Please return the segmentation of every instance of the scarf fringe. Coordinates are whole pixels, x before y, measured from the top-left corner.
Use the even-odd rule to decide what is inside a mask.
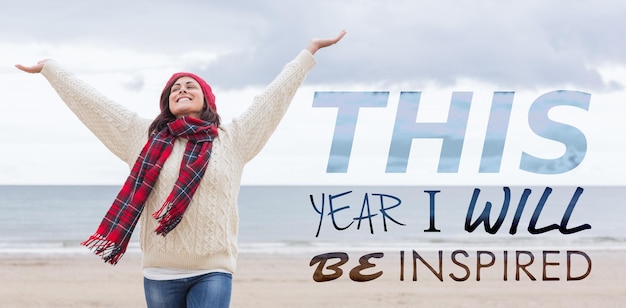
[[[85,246],[103,259],[105,263],[109,263],[112,265],[116,265],[121,257],[125,254],[121,247],[114,242],[106,239],[105,237],[97,233],[92,235],[85,241],[80,244],[83,246]]]
[[[182,211],[176,211],[174,207],[172,202],[165,202],[159,210],[151,215],[159,222],[159,226],[155,229],[155,233],[162,236],[165,236],[179,224],[182,219]]]
[[[167,215],[173,205],[172,202],[165,202],[161,207],[161,208],[152,214],[152,217],[160,221]]]

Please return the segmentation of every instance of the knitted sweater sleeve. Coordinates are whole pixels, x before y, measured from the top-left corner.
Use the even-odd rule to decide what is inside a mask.
[[[235,140],[236,146],[241,152],[243,159],[247,162],[257,155],[269,139],[271,135],[275,130],[286,111],[296,92],[308,73],[317,62],[310,52],[306,50],[302,50],[295,58],[284,66],[282,70],[274,80],[268,85],[264,91],[255,97],[251,106],[242,114],[232,122],[236,132],[236,136]]]
[[[71,73],[62,68],[56,61],[47,60],[41,72],[68,107],[96,136],[105,146],[117,156],[129,164],[133,163],[145,141],[141,141],[147,137],[148,120],[140,118],[137,114],[112,101],[104,96]]]

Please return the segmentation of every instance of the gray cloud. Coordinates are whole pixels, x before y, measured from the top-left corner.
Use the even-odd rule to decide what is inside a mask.
[[[144,88],[145,83],[145,79],[144,77],[140,75],[136,75],[129,79],[124,81],[122,81],[122,86],[127,89],[132,91],[139,92]]]
[[[619,13],[626,11],[626,2],[614,1],[385,1],[231,1],[227,2],[191,1],[42,1],[28,0],[14,3],[0,12],[0,40],[16,42],[90,42],[145,51],[155,51],[176,55],[188,50],[229,51],[209,66],[187,68],[203,75],[220,87],[229,88],[267,84],[279,69],[313,36],[332,36],[345,27],[349,32],[344,41],[330,52],[322,51],[316,56],[325,69],[314,70],[307,79],[308,83],[323,84],[375,83],[385,85],[402,82],[418,87],[428,81],[443,85],[453,85],[461,78],[489,82],[505,90],[569,85],[599,91],[621,89],[624,84],[617,82],[605,83],[597,70],[598,65],[626,65],[626,48],[620,29],[626,29],[626,20]]]

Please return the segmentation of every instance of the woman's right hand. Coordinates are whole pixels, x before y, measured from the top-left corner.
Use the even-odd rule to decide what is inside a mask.
[[[15,67],[25,72],[34,74],[36,73],[40,73],[43,68],[44,65],[47,60],[48,59],[44,59],[37,62],[37,64],[32,66],[25,66],[20,64],[16,64]]]

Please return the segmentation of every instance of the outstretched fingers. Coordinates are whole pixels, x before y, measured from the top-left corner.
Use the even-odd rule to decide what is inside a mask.
[[[33,74],[36,73],[40,73],[43,68],[44,65],[47,60],[39,60],[37,64],[30,66],[25,66],[20,64],[16,64],[15,67],[22,71]]]
[[[333,45],[337,43],[345,36],[346,32],[346,30],[342,30],[336,37],[332,38],[315,38],[311,40],[308,47],[307,48],[313,55],[318,49],[327,47]]]

